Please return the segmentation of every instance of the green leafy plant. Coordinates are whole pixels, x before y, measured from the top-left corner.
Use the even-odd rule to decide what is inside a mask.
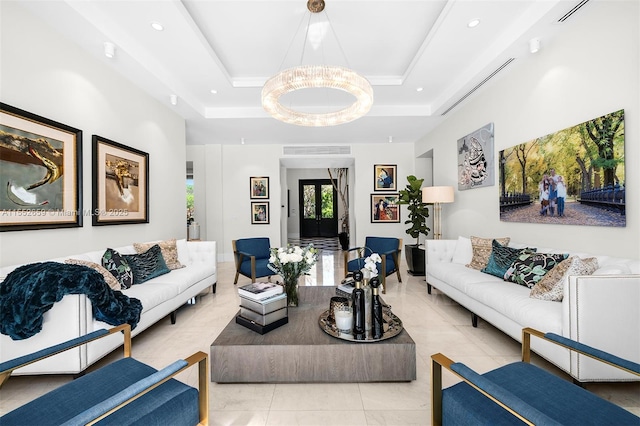
[[[429,210],[426,203],[422,203],[422,193],[421,189],[424,179],[419,179],[412,175],[407,176],[408,183],[405,188],[399,191],[399,204],[408,205],[409,217],[404,223],[411,226],[406,230],[407,234],[416,239],[416,246],[419,245],[420,234],[427,236],[430,230],[427,226],[426,221],[429,216]]]

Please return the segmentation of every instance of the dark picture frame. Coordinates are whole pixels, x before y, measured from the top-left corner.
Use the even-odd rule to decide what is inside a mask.
[[[250,199],[269,199],[269,177],[250,177]]]
[[[149,223],[149,154],[113,141],[97,135],[92,135],[93,153],[93,166],[92,177],[93,189],[92,212],[92,226],[130,224]]]
[[[270,222],[269,202],[251,202],[251,224],[269,224]]]
[[[374,191],[397,191],[397,165],[374,164]]]
[[[82,131],[78,129],[0,102],[0,177],[3,189],[0,193],[0,231],[14,231],[82,227]]]
[[[370,207],[371,215],[371,223],[400,223],[400,216],[399,193],[394,193],[392,194],[371,194],[371,203]]]

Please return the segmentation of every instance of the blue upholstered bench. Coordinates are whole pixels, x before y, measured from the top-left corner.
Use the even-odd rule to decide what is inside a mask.
[[[131,347],[131,336],[129,324],[106,330],[100,330],[26,356],[0,364],[0,384],[4,383],[15,369],[93,340],[118,332],[124,332],[124,358],[82,376],[0,417],[1,426],[18,425],[82,425],[86,424],[117,425],[143,424],[148,425],[208,425],[208,356],[203,352],[196,353],[186,359],[177,361],[159,371],[130,357]],[[194,388],[172,378],[181,371],[195,364],[199,366],[199,389]]]
[[[432,424],[475,425],[509,425],[513,424],[566,425],[640,425],[640,418],[628,411],[562,378],[530,364],[530,335],[535,336],[560,345],[640,376],[640,365],[552,333],[545,334],[527,327],[523,332],[523,361],[509,364],[481,375],[461,363],[454,362],[442,354],[432,355]],[[442,390],[442,366],[464,380],[446,389]]]

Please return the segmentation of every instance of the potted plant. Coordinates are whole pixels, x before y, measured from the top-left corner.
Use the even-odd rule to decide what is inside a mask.
[[[421,233],[427,236],[430,230],[426,225],[429,212],[427,205],[422,202],[422,193],[421,189],[424,179],[419,179],[412,175],[407,176],[408,183],[405,189],[399,190],[399,204],[403,204],[408,205],[409,217],[404,223],[411,226],[406,231],[411,237],[416,238],[416,244],[405,244],[405,255],[408,267],[408,273],[417,276],[425,276],[425,251],[419,248],[419,241]]]

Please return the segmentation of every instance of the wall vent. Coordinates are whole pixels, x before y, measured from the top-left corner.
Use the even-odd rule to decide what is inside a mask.
[[[338,146],[283,146],[283,155],[299,156],[320,155],[351,155],[351,150],[349,145],[342,145]]]
[[[589,0],[582,0],[557,21],[561,23],[564,22],[569,18],[576,12],[586,4]]]
[[[506,61],[490,74],[474,87],[470,90],[447,109],[440,115],[444,116],[445,115],[477,90],[488,81],[492,78],[499,72],[510,64],[516,58],[510,58]]]

